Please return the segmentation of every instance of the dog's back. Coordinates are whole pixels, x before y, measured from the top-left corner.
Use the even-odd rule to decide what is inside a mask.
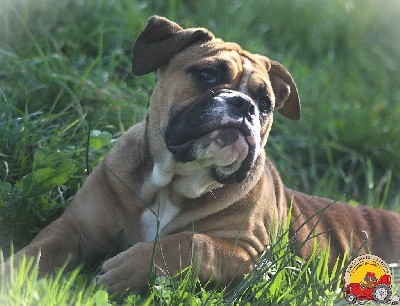
[[[288,204],[293,200],[293,204],[291,221],[290,236],[294,238],[298,245],[309,237],[311,237],[302,247],[297,250],[300,256],[305,257],[312,254],[314,242],[312,237],[318,234],[318,240],[321,248],[330,240],[330,265],[334,264],[338,256],[348,252],[351,257],[361,247],[358,254],[371,253],[380,257],[388,263],[400,263],[400,215],[395,212],[361,206],[352,206],[347,203],[336,201],[330,199],[311,196],[286,188],[285,193]]]

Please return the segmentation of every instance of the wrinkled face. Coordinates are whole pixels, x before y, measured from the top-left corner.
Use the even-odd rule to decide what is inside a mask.
[[[207,43],[194,45],[175,55],[167,66],[160,69],[158,85],[152,100],[157,100],[158,94],[162,100],[168,99],[168,104],[164,106],[154,104],[152,113],[156,113],[152,119],[160,133],[167,148],[177,162],[188,167],[193,164],[207,170],[210,176],[220,184],[241,182],[247,177],[266,142],[272,122],[275,103],[275,97],[268,74],[270,63],[266,57],[251,54],[240,49],[239,45],[213,40]]]

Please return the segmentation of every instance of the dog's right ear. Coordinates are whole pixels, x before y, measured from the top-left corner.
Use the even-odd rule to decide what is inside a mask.
[[[137,75],[143,75],[154,71],[167,63],[174,55],[197,41],[205,41],[210,40],[214,37],[213,34],[205,29],[199,28],[194,28],[184,29],[180,26],[164,17],[156,16],[152,16],[149,20],[146,28],[139,36],[136,41],[133,50],[133,55],[132,72]]]

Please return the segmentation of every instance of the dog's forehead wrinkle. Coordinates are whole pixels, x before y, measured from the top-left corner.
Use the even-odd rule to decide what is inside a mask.
[[[221,62],[225,62],[230,65],[232,61],[238,65],[238,67],[241,63],[241,58],[243,51],[240,46],[234,43],[219,43],[214,40],[203,44],[191,47],[194,49],[197,48],[201,48],[201,57],[198,59],[199,63],[205,63],[210,60],[216,62],[220,61]],[[181,56],[193,56],[193,52],[189,52]],[[196,58],[191,58],[192,62],[197,62]]]
[[[252,70],[253,66],[252,62],[247,58],[246,57],[242,57],[242,67],[243,65],[242,73],[242,77],[239,86],[238,90],[242,93],[246,94],[247,95],[249,94],[248,85],[250,78],[252,74]]]
[[[214,56],[208,57],[204,59],[202,59],[197,62],[196,62],[189,67],[189,70],[192,66],[194,68],[198,67],[219,65],[222,67],[228,68],[232,68],[233,63],[237,63],[239,62],[235,59],[236,58],[228,55],[230,54],[218,53]]]
[[[242,53],[243,51],[240,45],[236,43],[230,42],[226,42],[219,38],[217,38],[212,40],[205,42],[200,45],[201,48],[203,48],[203,52],[206,50],[214,51],[218,51],[225,52],[234,51],[238,53]]]

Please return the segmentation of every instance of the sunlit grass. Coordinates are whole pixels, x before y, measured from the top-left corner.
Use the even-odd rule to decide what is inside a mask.
[[[270,247],[265,252],[256,268],[237,285],[227,288],[215,289],[208,284],[201,284],[195,273],[196,269],[186,268],[183,275],[159,277],[151,282],[149,287],[140,295],[129,294],[124,297],[108,296],[105,290],[96,286],[89,276],[83,276],[79,274],[79,269],[65,274],[62,267],[55,276],[38,279],[38,263],[32,258],[28,260],[24,258],[18,269],[13,272],[9,283],[0,277],[0,305],[112,305],[116,304],[129,305],[303,305],[306,300],[306,305],[331,305],[341,297],[340,290],[340,277],[344,264],[344,260],[338,260],[332,269],[328,269],[329,247],[318,253],[316,243],[314,253],[305,263],[292,253],[303,245],[294,245],[294,241],[289,239],[289,222],[284,227],[280,227],[277,238],[273,240]],[[1,255],[0,266],[0,272],[4,270],[4,260]],[[314,239],[315,235],[311,234],[309,239]]]
[[[45,306],[56,305],[109,305],[109,297],[106,291],[96,288],[94,284],[86,284],[79,275],[79,269],[65,276],[63,273],[63,269],[59,269],[58,273],[53,277],[47,277],[38,279],[38,263],[32,258],[28,259],[24,258],[17,270],[12,272],[10,281],[6,281],[3,277],[4,269],[4,260],[1,252],[0,275],[0,304],[5,306],[26,305],[41,305]]]

